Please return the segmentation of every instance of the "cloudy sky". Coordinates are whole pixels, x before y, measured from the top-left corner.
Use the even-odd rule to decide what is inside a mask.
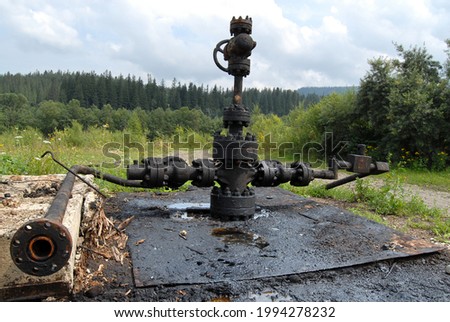
[[[444,40],[450,38],[450,0],[344,0],[338,1],[316,0],[197,0],[73,0],[69,1],[47,0],[0,0],[0,73],[26,73],[46,70],[111,72],[115,75],[135,75],[146,80],[149,73],[160,82],[163,78],[169,85],[174,77],[181,82],[232,87],[232,79],[215,66],[212,59],[212,50],[219,41],[229,38],[229,22],[232,16],[249,15],[253,20],[253,38],[258,43],[251,57],[251,75],[244,81],[245,86],[293,89],[306,86],[330,86],[357,85],[368,69],[367,59],[382,56],[396,56],[393,41],[405,46],[424,45],[437,61],[444,62],[446,46]]]

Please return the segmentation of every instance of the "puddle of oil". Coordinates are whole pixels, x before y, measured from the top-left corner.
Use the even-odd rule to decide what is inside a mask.
[[[179,211],[185,211],[194,212],[199,211],[197,212],[207,211],[211,208],[209,203],[191,203],[187,202],[185,203],[174,203],[167,206],[168,210]]]
[[[171,217],[175,219],[188,220],[192,220],[197,214],[201,215],[205,213],[209,212],[210,207],[209,203],[174,203],[167,206],[167,208],[171,213]]]
[[[243,244],[257,247],[262,249],[268,246],[269,244],[264,238],[258,235],[251,232],[245,231],[239,228],[235,227],[218,227],[212,229],[211,235],[217,237],[221,238],[225,243],[232,243]]]

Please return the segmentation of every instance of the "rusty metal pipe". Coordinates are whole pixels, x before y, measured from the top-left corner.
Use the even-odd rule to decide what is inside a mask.
[[[41,261],[49,259],[54,253],[55,251],[55,247],[56,247],[52,239],[46,236],[37,236],[31,240],[28,246],[29,253],[31,258],[37,261]]]
[[[102,179],[119,185],[133,187],[142,187],[141,182],[131,180],[127,180],[108,174],[104,174],[97,170],[84,166],[76,165],[70,168],[45,216],[27,222],[18,229],[11,240],[10,249],[11,256],[13,261],[19,269],[28,274],[38,276],[45,276],[55,273],[65,266],[69,259],[72,251],[73,245],[71,234],[67,228],[63,224],[65,214],[72,192],[76,177],[78,177],[88,183],[77,175],[82,174],[90,174]]]
[[[371,175],[371,173],[366,173],[364,174],[358,173],[351,175],[338,180],[332,182],[325,185],[325,189],[328,190],[347,183],[354,181],[359,178],[363,178],[367,176]]]
[[[365,170],[367,171],[363,173],[359,172],[343,178],[332,182],[326,185],[325,184],[325,189],[331,189],[344,184],[354,181],[359,178],[363,178],[368,176],[371,175],[378,175],[384,173],[389,172],[389,164],[385,162],[374,162],[369,165]],[[349,168],[353,168],[354,167],[353,163]]]
[[[10,249],[11,256],[13,261],[20,270],[30,275],[40,276],[44,276],[52,274],[60,270],[66,264],[70,257],[72,250],[72,238],[68,229],[62,224],[75,180],[75,175],[72,173],[68,173],[60,187],[57,194],[49,208],[44,218],[38,218],[27,222],[18,229],[11,240]],[[76,172],[76,168],[71,169]]]
[[[103,173],[95,169],[85,166],[81,166],[77,165],[77,166],[72,167],[76,169],[76,173],[79,174],[89,174],[94,176],[95,177],[112,183],[123,186],[128,187],[143,188],[144,186],[141,181],[123,179],[123,178],[119,177],[109,174]]]
[[[235,78],[234,76],[234,81],[233,100],[233,104],[240,105],[242,104],[242,95],[243,81],[243,77],[241,76],[236,76]]]

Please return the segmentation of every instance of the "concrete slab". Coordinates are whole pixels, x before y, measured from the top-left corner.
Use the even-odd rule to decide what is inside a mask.
[[[243,222],[223,222],[209,218],[205,206],[209,199],[209,189],[201,189],[147,198],[130,199],[122,208],[120,218],[135,217],[127,228],[135,286],[144,287],[164,285],[197,284],[249,280],[327,270],[439,251],[443,248],[423,240],[413,239],[399,232],[341,209],[307,199],[278,188],[256,188],[258,210],[254,219]]]
[[[27,221],[44,216],[54,197],[65,175],[49,175],[45,176],[0,176],[0,300],[23,300],[56,296],[67,295],[73,287],[73,272],[76,248],[79,232],[80,222],[83,212],[89,211],[88,202],[92,202],[92,198],[85,199],[91,189],[84,183],[78,180],[75,183],[72,195],[67,208],[63,223],[70,231],[74,246],[68,263],[59,271],[52,275],[40,277],[28,275],[19,270],[13,262],[10,256],[10,245],[11,239],[15,232]],[[85,176],[86,180],[93,182],[92,176]]]

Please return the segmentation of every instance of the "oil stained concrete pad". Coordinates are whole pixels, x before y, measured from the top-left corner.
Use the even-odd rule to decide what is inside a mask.
[[[14,234],[23,224],[32,219],[44,217],[65,175],[46,175],[44,176],[0,176],[0,300],[24,300],[65,295],[69,293],[73,286],[73,273],[80,223],[83,211],[90,211],[89,204],[95,200],[95,195],[86,184],[77,179],[64,217],[63,224],[71,233],[73,244],[71,256],[67,264],[60,270],[54,274],[42,277],[29,275],[19,270],[13,262],[10,255],[10,243]],[[92,182],[92,177],[87,176],[86,179]]]
[[[127,228],[131,258],[133,263],[133,274],[136,287],[149,287],[162,285],[205,284],[220,282],[231,282],[307,273],[347,267],[391,259],[402,258],[440,251],[442,247],[421,239],[416,239],[377,223],[344,210],[301,197],[280,188],[255,188],[257,209],[254,218],[247,221],[224,222],[210,218],[205,204],[209,201],[210,189],[193,188],[186,192],[178,192],[150,198],[142,198],[137,195],[118,195],[116,203],[121,206],[119,217],[126,218],[134,215],[133,220]],[[120,198],[127,198],[125,204]]]

